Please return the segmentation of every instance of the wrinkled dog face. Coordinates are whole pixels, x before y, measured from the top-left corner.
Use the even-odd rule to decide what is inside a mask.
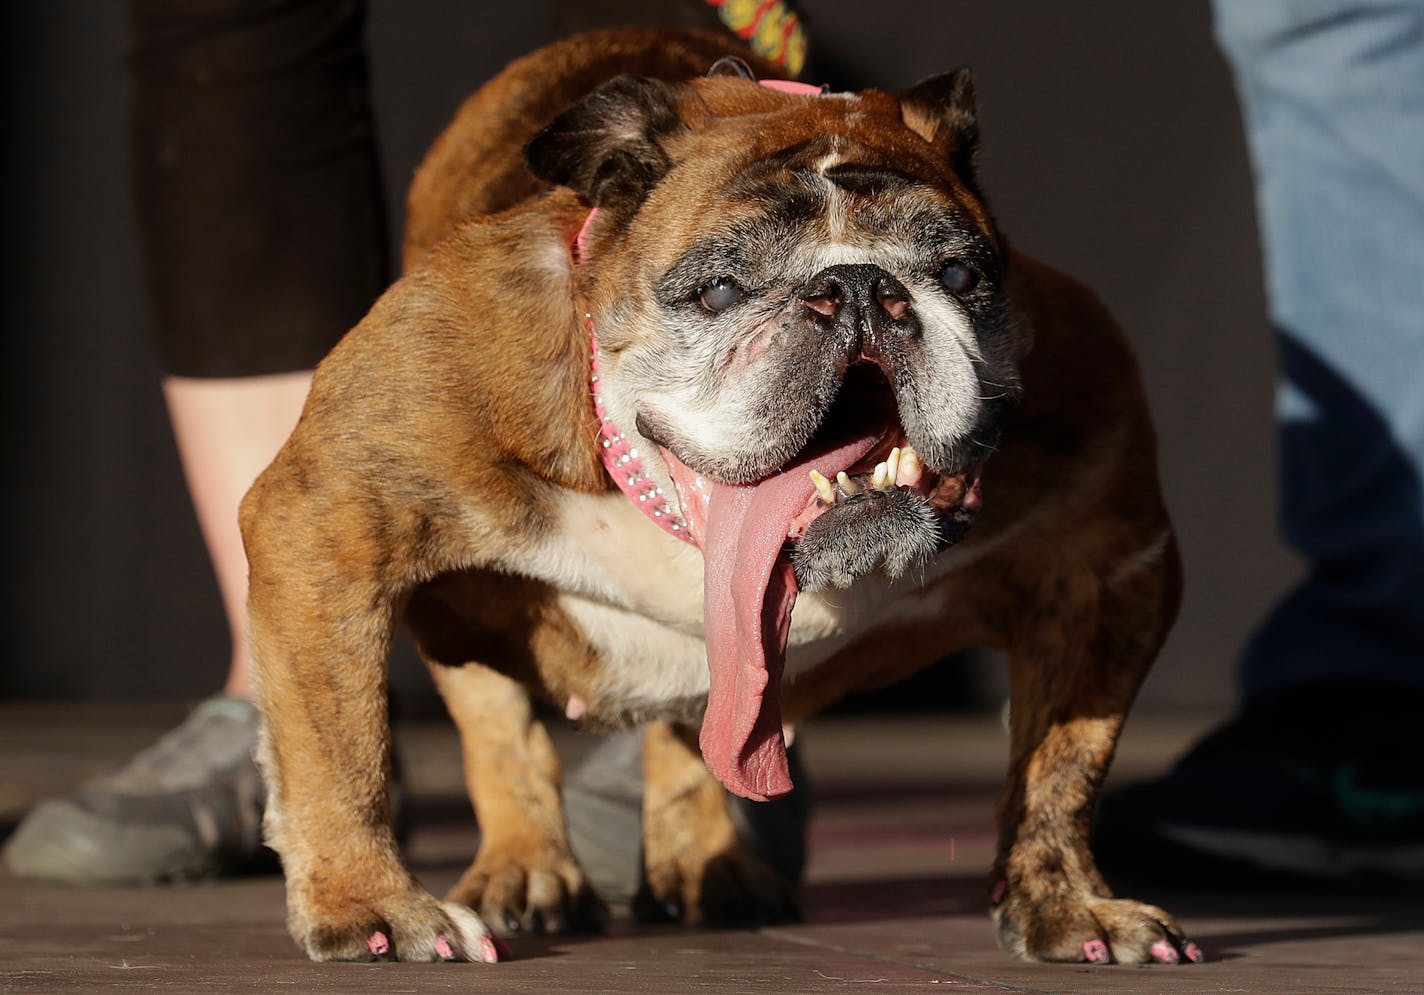
[[[727,484],[753,484],[794,466],[804,474],[818,453],[836,453],[816,485],[822,509],[863,502],[867,494],[901,489],[918,495],[939,518],[977,505],[977,469],[992,449],[1003,412],[1017,390],[1002,281],[1002,253],[969,174],[975,139],[971,86],[964,71],[925,83],[897,99],[876,93],[811,97],[774,93],[745,81],[721,79],[676,86],[627,77],[614,81],[562,117],[530,145],[529,162],[542,177],[569,185],[600,207],[590,297],[603,357],[605,403],[619,421],[662,449],[676,479],[680,469]]]
[[[803,450],[829,413],[854,365],[861,391],[846,391],[849,404],[874,404],[874,385],[883,377],[892,391],[905,434],[929,466],[956,474],[979,462],[992,444],[997,418],[990,396],[1004,392],[981,381],[1001,382],[1005,374],[995,353],[1004,320],[994,248],[939,190],[891,169],[856,161],[872,157],[837,137],[820,137],[794,146],[740,170],[722,195],[734,215],[705,231],[652,283],[653,320],[666,332],[630,347],[622,365],[623,385],[639,398],[638,413],[654,440],[700,471],[727,482],[750,483],[776,471]]]

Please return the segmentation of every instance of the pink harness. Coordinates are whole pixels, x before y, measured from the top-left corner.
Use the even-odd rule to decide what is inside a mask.
[[[590,362],[590,386],[595,415],[598,419],[602,460],[610,476],[619,489],[656,524],[668,533],[693,545],[698,545],[685,521],[671,509],[663,491],[644,469],[639,451],[607,414],[602,400],[600,384],[600,354],[592,314],[584,312],[591,343]],[[783,80],[761,80],[760,86],[797,95],[821,95],[823,90],[815,85]],[[596,206],[589,213],[573,243],[572,253],[575,264],[586,260],[586,236],[600,210]]]

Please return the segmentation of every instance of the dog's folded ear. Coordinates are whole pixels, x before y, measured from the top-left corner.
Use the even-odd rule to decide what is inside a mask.
[[[951,72],[929,77],[898,96],[902,119],[906,126],[940,148],[962,179],[972,186],[975,181],[975,167],[979,138],[979,130],[973,76],[968,67],[961,67]]]
[[[615,210],[635,206],[672,166],[662,141],[687,127],[676,113],[679,85],[639,76],[624,75],[607,82],[558,117],[531,140],[525,148],[525,159],[532,172],[542,180],[571,188],[594,207]]]

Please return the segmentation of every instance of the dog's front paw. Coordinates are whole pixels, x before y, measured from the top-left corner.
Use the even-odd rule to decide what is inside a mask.
[[[475,861],[448,895],[448,899],[474,908],[502,935],[601,931],[608,921],[608,909],[587,882],[581,869],[572,857],[521,858],[500,850],[482,847]]]
[[[881,567],[892,580],[911,568],[928,562],[939,548],[942,536],[940,523],[928,502],[918,495],[901,489],[880,490],[869,488],[840,501],[813,520],[793,548],[792,563],[799,588],[806,591],[849,587],[855,580]]]
[[[449,902],[442,903],[415,886],[407,893],[363,902],[325,915],[293,906],[289,919],[293,936],[312,960],[320,961],[478,961],[493,964],[509,953],[471,909]]]
[[[1136,964],[1153,962],[1171,964],[1201,962],[1204,958],[1199,946],[1188,940],[1174,918],[1158,907],[1130,900],[1098,897],[1031,899],[1002,894],[1004,885],[996,885],[999,900],[993,912],[1001,945],[1011,954],[1024,959],[1038,961]]]
[[[688,852],[658,863],[650,863],[645,869],[645,878],[632,906],[635,917],[644,922],[677,921],[728,927],[744,927],[800,920],[800,912],[791,887],[780,874],[738,844],[709,858]]]

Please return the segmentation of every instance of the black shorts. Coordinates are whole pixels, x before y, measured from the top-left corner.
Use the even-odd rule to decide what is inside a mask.
[[[136,205],[150,298],[162,363],[171,375],[213,378],[251,376],[310,369],[370,307],[390,278],[383,198],[370,98],[362,0],[131,0],[131,149]],[[552,34],[625,23],[718,27],[720,8],[708,0],[550,0],[529,16],[547,15]]]
[[[131,149],[136,205],[158,342],[167,373],[195,377],[238,377],[310,369],[369,308],[389,279],[385,219],[369,98],[361,0],[131,0]]]

